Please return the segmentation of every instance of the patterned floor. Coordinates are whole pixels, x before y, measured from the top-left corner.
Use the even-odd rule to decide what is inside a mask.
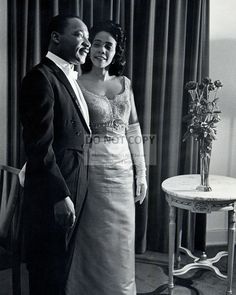
[[[162,254],[155,252],[147,252],[142,255],[137,255],[136,260],[136,279],[138,295],[160,295],[158,294],[167,295],[168,293],[168,269],[167,264],[168,258],[167,254]],[[182,278],[176,278],[175,281],[174,295],[187,295],[191,294],[202,295],[221,295],[226,293],[226,282],[217,278],[212,272],[199,270],[197,271],[191,271]],[[0,271],[0,295],[12,295],[11,286],[11,271],[9,269]],[[22,295],[28,295],[28,281],[27,271],[25,265],[22,265]],[[218,264],[221,270],[224,272],[226,271],[226,258],[223,258]],[[233,290],[233,294],[236,294],[236,265],[234,271]],[[216,251],[217,250],[211,250],[211,254],[207,256],[214,256]]]
[[[138,295],[158,295],[160,294],[165,295],[169,294],[168,291],[168,258],[167,254],[162,254],[154,252],[148,252],[143,255],[138,255],[136,261],[136,278],[138,293]],[[174,295],[187,295],[191,294],[200,295],[221,295],[226,294],[227,282],[216,277],[213,272],[204,270],[192,270],[180,278],[175,278],[175,282]],[[225,256],[216,264],[223,273],[226,273],[227,267],[227,259]],[[224,249],[220,247],[219,249],[215,248],[210,248],[207,253],[209,257],[214,257],[217,252]],[[233,294],[236,294],[236,263],[234,263]]]

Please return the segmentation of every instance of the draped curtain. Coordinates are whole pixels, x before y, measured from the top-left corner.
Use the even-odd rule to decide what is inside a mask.
[[[18,111],[18,94],[21,81],[26,72],[34,65],[38,63],[47,50],[47,28],[51,17],[59,13],[76,14],[86,23],[89,29],[96,21],[110,19],[122,25],[127,35],[127,48],[126,52],[127,64],[125,73],[132,81],[137,109],[143,134],[150,139],[151,135],[155,137],[152,143],[149,139],[145,144],[145,149],[149,190],[148,196],[143,205],[136,205],[136,249],[138,253],[143,252],[146,248],[162,252],[167,251],[168,223],[168,207],[161,189],[161,183],[166,177],[187,173],[194,173],[198,172],[197,148],[190,140],[187,144],[182,142],[182,137],[186,127],[182,122],[182,117],[187,111],[188,100],[183,85],[190,80],[200,79],[208,74],[209,54],[209,0],[63,0],[20,0],[9,0],[8,4],[9,32],[9,95],[8,102],[9,106],[8,123],[8,164],[19,167],[24,163],[24,157]],[[197,230],[204,233],[205,227],[205,217],[199,221],[194,215],[193,221],[198,224]]]

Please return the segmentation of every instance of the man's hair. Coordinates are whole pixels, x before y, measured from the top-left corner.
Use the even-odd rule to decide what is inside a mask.
[[[64,15],[60,14],[53,17],[52,18],[49,24],[48,31],[48,40],[50,40],[51,34],[54,30],[55,31],[59,33],[63,33],[65,28],[66,28],[69,19],[76,18],[80,20],[82,20],[76,15]]]

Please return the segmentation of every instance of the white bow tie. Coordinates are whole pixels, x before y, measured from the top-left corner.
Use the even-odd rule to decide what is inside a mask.
[[[67,75],[71,78],[77,80],[78,76],[78,72],[77,71],[73,71],[75,70],[69,65],[65,67],[64,68],[66,75]]]

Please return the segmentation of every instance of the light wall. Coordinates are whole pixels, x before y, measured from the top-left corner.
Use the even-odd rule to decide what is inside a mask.
[[[214,80],[218,79],[222,81],[224,85],[219,94],[220,98],[219,105],[222,112],[221,117],[221,121],[217,126],[217,140],[213,142],[213,147],[211,161],[210,173],[215,174],[236,177],[236,19],[235,15],[236,7],[236,0],[228,0],[224,1],[220,0],[210,0],[210,77]],[[207,244],[224,244],[227,240],[227,217],[226,213],[213,213],[208,215],[207,224]]]
[[[6,125],[7,119],[7,79],[8,75],[7,68],[7,0],[1,0],[0,5],[0,67],[1,71],[0,72],[0,163],[6,164],[6,153],[7,133]]]

